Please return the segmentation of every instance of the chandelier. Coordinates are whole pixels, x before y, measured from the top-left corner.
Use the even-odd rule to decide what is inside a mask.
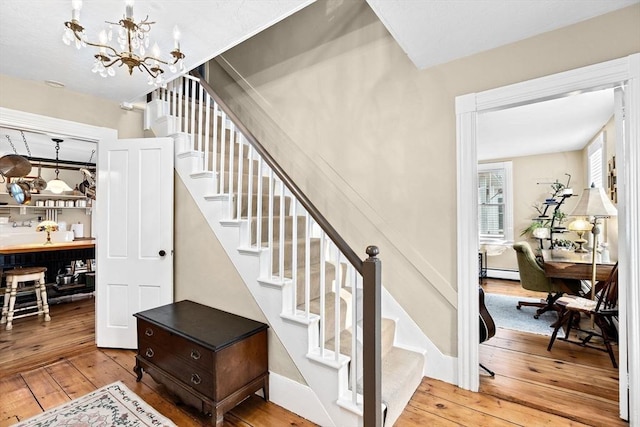
[[[64,23],[66,28],[62,40],[67,46],[74,42],[77,50],[88,45],[100,49],[94,56],[95,60],[91,71],[105,77],[115,75],[114,65],[126,65],[131,76],[135,68],[148,74],[148,84],[153,85],[164,85],[162,64],[169,65],[169,70],[174,73],[178,70],[183,73],[185,69],[183,61],[185,55],[181,52],[179,43],[180,33],[176,25],[173,30],[174,48],[170,53],[173,60],[167,61],[160,59],[160,50],[156,42],[151,49],[151,55],[146,55],[150,45],[149,34],[152,25],[156,22],[150,22],[148,16],[140,22],[136,22],[133,17],[133,0],[125,0],[125,16],[117,22],[105,21],[109,28],[100,31],[98,43],[89,41],[84,28],[79,21],[80,11],[82,7],[82,0],[72,0],[72,20]],[[112,41],[114,29],[115,25],[120,51],[107,44]]]

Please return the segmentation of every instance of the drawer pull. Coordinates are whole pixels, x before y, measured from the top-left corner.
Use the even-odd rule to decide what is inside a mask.
[[[149,337],[153,336],[154,333],[152,329],[150,328],[146,328],[145,333],[145,335]]]
[[[197,385],[201,383],[201,377],[200,379],[199,375],[194,373],[194,374],[191,375],[191,382],[196,385]]]
[[[200,359],[201,355],[197,350],[192,350],[190,355],[192,359],[196,360]]]
[[[145,356],[151,358],[154,356],[154,352],[151,348],[147,348],[146,353],[145,351]]]

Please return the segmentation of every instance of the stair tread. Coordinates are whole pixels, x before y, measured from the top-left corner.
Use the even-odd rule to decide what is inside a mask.
[[[385,424],[389,426],[393,425],[404,409],[422,380],[423,376],[424,358],[423,354],[413,351],[397,347],[393,347],[382,360],[382,383],[381,398],[387,409]]]

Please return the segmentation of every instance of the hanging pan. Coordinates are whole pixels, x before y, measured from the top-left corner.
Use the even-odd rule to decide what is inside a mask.
[[[25,157],[15,154],[8,154],[0,157],[0,173],[6,177],[10,178],[15,177],[21,177],[25,176],[29,174],[32,168],[31,164]]]
[[[26,205],[30,204],[31,200],[31,195],[30,190],[29,192],[30,187],[28,183],[23,181],[17,181],[8,184],[7,189],[9,193],[14,199],[17,203],[22,205]]]
[[[39,162],[38,169],[38,174],[37,178],[32,181],[31,184],[31,188],[38,191],[39,192],[45,190],[47,183],[41,176],[41,165]]]

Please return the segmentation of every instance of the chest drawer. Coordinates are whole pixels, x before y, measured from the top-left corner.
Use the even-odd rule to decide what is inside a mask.
[[[137,318],[138,348],[135,370],[139,382],[145,371],[185,403],[193,406],[211,417],[216,426],[223,426],[223,414],[261,388],[266,401],[269,396],[269,385],[267,328],[266,324],[190,301],[185,300],[133,314]]]
[[[204,367],[197,363],[185,363],[185,359],[176,357],[174,353],[169,349],[155,343],[145,340],[140,340],[139,347],[139,355],[145,359],[168,372],[178,380],[187,385],[206,395],[214,395],[214,377],[211,372]]]
[[[142,320],[138,320],[138,334],[140,354],[144,356],[143,345],[166,349],[165,353],[169,352],[174,356],[178,357],[189,363],[209,372],[212,372],[213,362],[213,352],[191,341],[170,332],[149,322]]]

